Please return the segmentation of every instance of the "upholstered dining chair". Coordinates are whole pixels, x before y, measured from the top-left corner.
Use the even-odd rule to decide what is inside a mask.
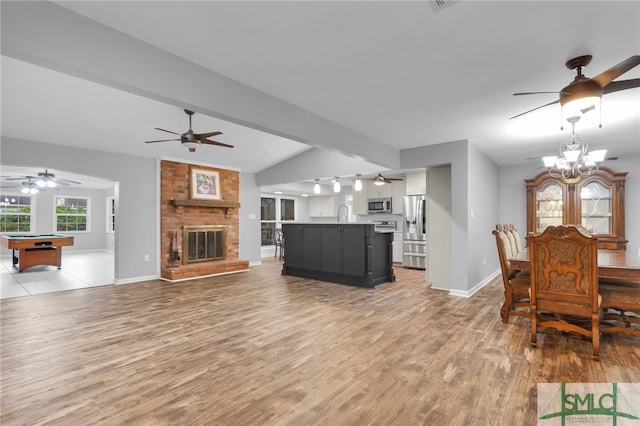
[[[600,341],[600,323],[601,315],[597,271],[597,235],[589,233],[583,228],[572,225],[549,226],[539,234],[529,233],[531,269],[531,305],[530,310],[531,344],[537,346],[537,333],[539,328],[550,328],[563,332],[576,333],[591,338],[593,349],[593,359],[599,359]]]
[[[529,298],[530,277],[529,273],[513,270],[508,259],[515,255],[511,241],[503,225],[496,225],[496,229],[491,232],[495,236],[503,283],[505,300],[500,310],[502,322],[507,323],[511,315],[529,317]]]

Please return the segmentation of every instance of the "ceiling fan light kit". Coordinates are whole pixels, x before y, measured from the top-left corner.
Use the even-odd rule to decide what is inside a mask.
[[[21,191],[22,193],[27,194],[35,194],[39,192],[38,187],[37,189],[37,184],[30,180],[26,182],[22,182],[23,189],[22,187]]]

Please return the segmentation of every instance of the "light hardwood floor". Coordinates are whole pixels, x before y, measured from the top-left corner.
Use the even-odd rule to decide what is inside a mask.
[[[105,286],[1,300],[1,404],[0,423],[5,426],[51,424],[76,425],[114,424],[145,425],[526,425],[536,424],[536,384],[547,382],[640,382],[640,338],[603,336],[600,362],[592,360],[590,342],[550,332],[538,334],[538,348],[530,348],[528,320],[514,317],[507,325],[501,322],[502,285],[497,279],[469,299],[449,296],[446,292],[431,289],[422,281],[423,272],[395,268],[398,281],[370,290],[280,275],[280,262],[263,258],[264,263],[249,272],[177,283],[154,281],[118,286]]]

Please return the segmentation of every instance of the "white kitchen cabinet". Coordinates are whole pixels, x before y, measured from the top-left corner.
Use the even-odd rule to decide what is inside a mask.
[[[355,215],[364,215],[368,214],[367,193],[367,185],[363,185],[362,191],[355,191],[355,188],[352,192],[353,204],[353,211]]]
[[[386,183],[382,185],[377,185],[373,182],[367,182],[367,198],[383,198],[392,197],[392,184]]]
[[[402,251],[403,247],[402,232],[397,232],[397,230],[394,234],[394,239],[392,245],[392,259],[393,263],[402,263],[403,259],[403,255]]]
[[[334,196],[316,196],[312,197],[309,197],[309,217],[338,217],[337,211],[339,203],[338,201],[338,197]]]
[[[417,195],[426,194],[426,171],[422,172],[414,172],[406,174],[406,195]]]
[[[403,203],[404,195],[406,194],[405,183],[404,181],[395,181],[389,186],[392,186],[392,214],[403,214]]]

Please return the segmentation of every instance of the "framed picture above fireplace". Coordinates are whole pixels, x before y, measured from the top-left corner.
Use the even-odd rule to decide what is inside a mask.
[[[203,200],[220,200],[220,187],[219,172],[192,167],[190,169],[190,198],[196,200],[198,199]]]

